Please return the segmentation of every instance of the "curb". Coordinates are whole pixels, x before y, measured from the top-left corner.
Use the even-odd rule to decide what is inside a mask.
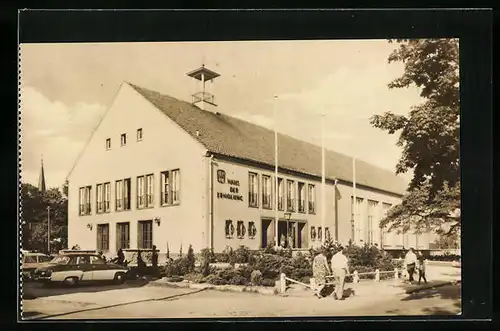
[[[404,290],[403,293],[407,294],[411,294],[424,290],[436,288],[448,285],[452,285],[461,284],[461,280],[454,280],[452,281],[444,281],[440,283],[431,285],[424,286],[413,289],[408,290]]]
[[[266,295],[276,295],[276,291],[275,287],[264,288],[251,286],[225,285],[215,285],[203,283],[197,283],[175,282],[168,282],[152,282],[148,285],[158,287],[181,288],[202,289],[206,289],[219,291],[224,292],[237,292],[256,293]]]

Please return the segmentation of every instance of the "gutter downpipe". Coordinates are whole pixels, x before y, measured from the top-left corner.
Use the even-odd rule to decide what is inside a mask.
[[[209,202],[208,201],[209,205],[208,219],[209,225],[208,230],[209,248],[213,250],[213,160],[214,156],[211,154],[209,154],[209,168],[208,166],[209,174],[208,182],[209,186],[209,196],[208,194]]]

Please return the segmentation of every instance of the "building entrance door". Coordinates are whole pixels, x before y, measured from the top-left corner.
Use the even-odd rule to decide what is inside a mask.
[[[274,226],[274,220],[270,219],[262,219],[261,222],[261,248],[265,248],[274,242],[274,235],[275,231]]]

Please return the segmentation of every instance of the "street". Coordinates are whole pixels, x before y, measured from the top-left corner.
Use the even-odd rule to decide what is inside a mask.
[[[87,286],[73,289],[57,288],[44,289],[34,284],[27,284],[24,291],[29,298],[23,301],[23,319],[102,319],[125,318],[156,318],[263,317],[326,316],[434,315],[455,315],[461,312],[460,293],[460,285],[449,285],[421,291],[415,294],[399,294],[352,296],[343,301],[336,301],[330,297],[318,299],[308,295],[299,297],[293,296],[288,297],[247,293],[224,292],[209,290],[184,289],[153,286],[144,283],[136,282],[122,285],[98,286]]]

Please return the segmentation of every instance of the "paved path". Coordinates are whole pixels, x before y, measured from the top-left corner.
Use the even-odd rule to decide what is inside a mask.
[[[443,286],[429,289],[410,295],[401,290],[412,290],[417,285],[407,285],[392,281],[383,281],[379,283],[369,280],[357,284],[346,284],[346,287],[354,290],[356,294],[343,301],[336,301],[331,297],[316,299],[309,291],[296,287],[287,292],[286,296],[277,296],[246,293],[221,292],[209,290],[199,292],[193,289],[150,286],[144,283],[131,283],[115,286],[98,286],[70,289],[44,289],[31,284],[25,288],[26,295],[23,304],[24,318],[31,318],[36,316],[57,315],[52,318],[65,319],[141,318],[253,317],[314,316],[357,316],[435,314],[456,314],[460,312],[460,285]],[[434,273],[430,273],[428,278],[430,285],[438,285],[446,281],[460,279],[460,269],[447,268],[442,270],[434,269]],[[131,303],[142,300],[150,300],[146,302]]]
[[[26,317],[42,314],[46,315],[55,313],[85,310],[78,313],[53,317],[59,319],[98,319],[121,318],[172,318],[247,317],[343,316],[411,315],[428,314],[456,314],[460,312],[460,287],[450,285],[436,289],[424,291],[416,295],[392,295],[383,297],[367,298],[350,298],[343,301],[336,301],[331,298],[319,299],[312,297],[303,298],[293,297],[268,296],[248,293],[235,293],[212,291],[204,291],[163,301],[152,301],[94,310],[87,309],[99,308],[102,304],[83,303],[79,301],[67,302],[48,298],[31,300],[24,305]],[[183,289],[154,288],[157,296],[165,296],[183,292]],[[149,288],[142,288],[127,292],[128,296],[134,292],[135,298],[142,297],[145,292],[149,292]]]

